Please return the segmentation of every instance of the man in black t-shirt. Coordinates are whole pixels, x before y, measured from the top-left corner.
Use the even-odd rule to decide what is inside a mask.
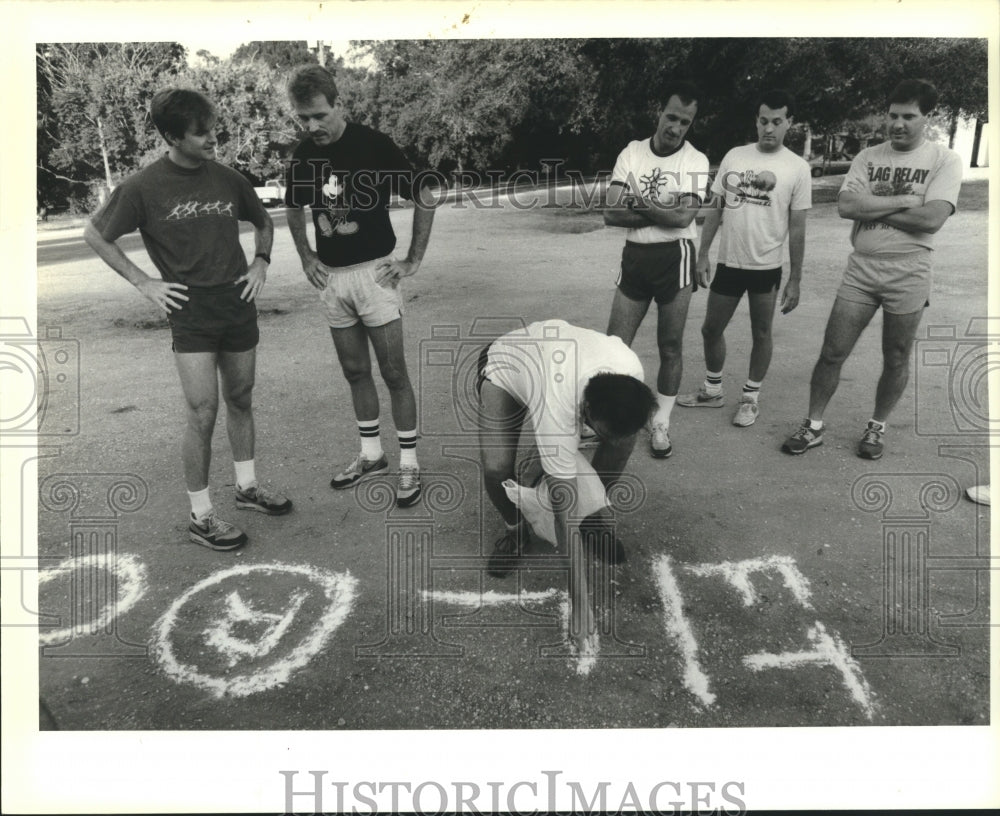
[[[296,68],[287,88],[297,116],[307,134],[293,152],[286,178],[287,221],[307,279],[320,293],[337,355],[349,385],[361,440],[361,453],[330,481],[333,489],[343,489],[389,469],[379,436],[379,402],[371,370],[369,342],[374,349],[381,375],[388,388],[401,451],[396,503],[403,508],[419,502],[421,489],[416,451],[416,401],[407,371],[403,347],[401,279],[416,274],[428,242],[435,211],[414,181],[413,168],[389,137],[370,128],[346,121],[332,74],[321,66],[312,64]],[[391,256],[397,241],[387,212],[392,192],[415,202],[410,250],[403,261]],[[317,250],[309,245],[304,208],[311,207]]]

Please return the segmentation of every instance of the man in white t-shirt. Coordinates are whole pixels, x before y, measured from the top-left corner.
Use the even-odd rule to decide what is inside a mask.
[[[600,439],[591,464],[607,488],[620,477],[633,449],[637,433],[646,424],[656,402],[643,380],[644,372],[638,356],[617,337],[574,326],[562,320],[547,320],[507,333],[490,344],[480,355],[478,384],[481,457],[486,492],[507,526],[487,562],[487,573],[500,578],[516,570],[527,531],[526,523],[506,492],[502,482],[514,478],[520,432],[526,420],[530,423],[553,505],[557,544],[578,566],[571,574],[577,582],[571,589],[573,600],[573,632],[589,633],[592,628],[587,606],[580,537],[570,533],[581,521],[574,518],[577,492],[577,455],[581,428],[586,423]]]
[[[721,407],[724,403],[722,376],[726,355],[724,333],[745,291],[747,295],[751,323],[752,345],[748,375],[732,424],[747,428],[757,419],[759,392],[771,360],[773,348],[771,328],[782,275],[783,250],[787,238],[789,249],[789,278],[782,296],[781,312],[787,314],[798,305],[805,244],[806,211],[811,207],[811,177],[808,163],[784,146],[784,139],[792,122],[795,100],[787,91],[776,89],[762,94],[756,115],[757,143],[733,148],[724,157],[711,187],[712,199],[702,229],[700,249],[696,270],[699,283],[709,287],[709,250],[721,223],[720,249],[702,328],[706,366],[706,379],[697,393],[680,395],[676,403],[685,407]]]
[[[908,360],[924,307],[930,304],[932,238],[954,212],[961,186],[962,164],[957,152],[925,140],[926,121],[937,105],[937,90],[924,80],[904,80],[891,92],[887,117],[888,142],[861,151],[854,159],[838,196],[839,216],[854,221],[851,236],[853,250],[827,324],[821,353],[812,374],[808,417],[781,449],[790,454],[801,454],[823,442],[823,414],[839,383],[841,367],[880,305],[883,310],[883,369],[876,389],[874,412],[856,449],[861,458],[878,459],[883,455],[886,421],[908,382]]]
[[[605,225],[628,229],[607,331],[630,345],[654,298],[657,305],[657,339],[660,362],[657,378],[657,408],[651,423],[651,453],[658,458],[667,458],[672,452],[669,431],[670,416],[678,393],[682,370],[682,338],[692,291],[696,288],[694,239],[698,233],[695,221],[708,182],[709,166],[707,157],[688,143],[685,137],[697,113],[699,90],[689,82],[670,82],[660,96],[665,102],[652,137],[631,142],[619,155],[611,177],[604,214]]]

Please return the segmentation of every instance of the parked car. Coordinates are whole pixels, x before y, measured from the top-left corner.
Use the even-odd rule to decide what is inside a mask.
[[[822,155],[809,161],[812,177],[817,178],[826,175],[832,175],[845,174],[850,167],[852,161],[845,159],[834,159],[825,164]]]
[[[280,181],[272,179],[268,181],[261,187],[254,188],[257,195],[265,207],[279,206],[283,203],[285,190]]]

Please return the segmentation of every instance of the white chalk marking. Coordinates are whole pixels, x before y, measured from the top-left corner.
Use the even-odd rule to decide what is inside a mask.
[[[798,569],[794,560],[788,556],[772,556],[765,558],[751,559],[735,562],[727,562],[686,566],[687,571],[700,577],[721,576],[731,584],[742,596],[745,607],[757,603],[758,596],[750,580],[750,575],[754,573],[768,573],[777,572],[782,576],[784,584],[803,607],[812,608],[810,600],[811,592],[808,581]]]
[[[439,602],[472,607],[523,604],[538,604],[557,599],[560,603],[561,628],[571,647],[576,652],[576,647],[569,638],[569,610],[568,593],[564,590],[551,588],[545,591],[535,592],[505,593],[494,591],[439,591],[425,590],[421,593],[424,598]],[[599,647],[599,636],[596,632],[587,638],[582,653],[572,657],[577,673],[581,675],[587,675],[596,664]]]
[[[39,585],[76,570],[89,569],[105,569],[113,575],[117,586],[117,597],[102,606],[94,619],[89,621],[80,621],[74,626],[40,633],[39,640],[44,646],[64,642],[76,637],[93,635],[106,628],[120,615],[130,610],[145,593],[147,588],[145,567],[135,556],[128,554],[91,554],[67,559],[57,566],[39,572],[38,579]]]
[[[234,591],[227,599],[227,617],[204,630],[207,644],[215,646],[219,651],[228,656],[230,668],[246,657],[258,658],[267,655],[275,648],[307,597],[306,593],[296,592],[291,599],[291,604],[284,614],[260,612],[243,600],[238,591]],[[264,625],[266,629],[256,643],[233,635],[233,628],[239,624]]]
[[[560,604],[560,611],[562,622],[562,630],[570,648],[575,653],[571,659],[575,663],[576,674],[587,676],[596,664],[600,648],[599,637],[597,629],[585,639],[582,650],[578,650],[576,644],[570,637],[570,612],[568,594],[563,592],[563,599]]]
[[[758,671],[769,668],[795,668],[807,665],[828,665],[837,669],[841,674],[844,684],[853,698],[864,711],[869,719],[873,717],[874,705],[870,688],[857,662],[851,657],[849,648],[838,636],[828,634],[822,623],[817,621],[814,627],[810,628],[807,634],[809,640],[816,646],[813,651],[776,654],[761,653],[745,657],[744,662],[751,670]]]
[[[466,591],[443,591],[423,590],[422,595],[425,599],[451,604],[476,607],[481,606],[495,606],[520,603],[529,604],[540,603],[557,598],[562,593],[554,587],[541,592],[503,593],[491,590],[486,592]]]
[[[684,686],[706,706],[713,705],[717,697],[711,691],[708,677],[701,668],[698,658],[698,645],[690,626],[683,615],[683,601],[672,570],[669,556],[661,555],[654,565],[654,569],[660,596],[663,607],[664,625],[668,635],[672,636],[677,642],[684,663],[683,680]]]
[[[303,565],[264,564],[237,566],[215,573],[192,587],[177,599],[154,626],[154,651],[167,675],[179,682],[188,683],[206,689],[217,697],[228,695],[239,697],[261,692],[287,683],[293,672],[303,667],[319,652],[350,612],[355,594],[356,579],[348,573],[332,573]],[[174,653],[171,638],[172,632],[184,607],[192,598],[230,578],[255,574],[284,573],[302,576],[318,586],[326,598],[327,607],[306,635],[284,658],[250,672],[223,676],[212,676],[181,662]],[[282,617],[284,624],[271,620],[273,626],[268,633],[269,638],[279,629],[283,635],[309,593],[301,592],[292,597],[292,605]],[[230,622],[234,613],[262,617],[238,597],[235,602],[232,594],[226,599]],[[256,657],[258,652],[234,646],[232,642],[221,640],[225,645],[221,650],[231,661],[233,657]],[[280,634],[266,653],[275,647]]]

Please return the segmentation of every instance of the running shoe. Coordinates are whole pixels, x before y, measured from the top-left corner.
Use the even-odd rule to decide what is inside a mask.
[[[990,506],[990,485],[977,485],[971,486],[966,490],[966,495],[969,500],[975,503]]]
[[[348,488],[363,480],[388,471],[388,463],[384,454],[377,460],[371,461],[364,458],[360,453],[343,471],[334,476],[330,483],[331,488],[339,490]]]
[[[676,404],[685,407],[708,407],[716,408],[724,406],[724,394],[721,390],[716,394],[709,394],[703,385],[699,388],[698,393],[677,395]]]
[[[869,422],[865,431],[858,445],[857,453],[859,457],[871,460],[877,460],[881,458],[883,454],[884,446],[883,442],[884,430],[879,430],[874,423]]]
[[[781,450],[789,454],[798,455],[803,453],[810,448],[818,446],[823,443],[823,429],[812,429],[807,418],[798,430],[783,443]]]
[[[420,500],[421,492],[420,472],[418,467],[408,466],[401,466],[398,478],[396,497],[397,506],[403,508],[413,506]]]
[[[221,519],[212,511],[205,518],[197,519],[192,513],[189,528],[189,540],[193,542],[217,551],[225,551],[238,548],[247,542],[247,537],[245,533],[233,525]]]
[[[733,425],[740,427],[750,427],[756,420],[759,413],[759,406],[751,397],[743,396],[740,401],[736,412],[732,421]]]
[[[658,423],[653,425],[651,429],[650,446],[652,456],[656,458],[668,458],[672,453],[672,447],[668,433],[668,426]]]
[[[237,487],[235,495],[236,504],[238,508],[255,510],[270,515],[284,515],[291,511],[293,505],[291,501],[282,494],[270,491],[258,485],[245,489],[241,489]]]
[[[505,577],[514,571],[520,558],[520,551],[518,543],[518,535],[516,531],[506,531],[494,544],[494,549],[487,562],[487,573],[492,577],[501,578]]]

